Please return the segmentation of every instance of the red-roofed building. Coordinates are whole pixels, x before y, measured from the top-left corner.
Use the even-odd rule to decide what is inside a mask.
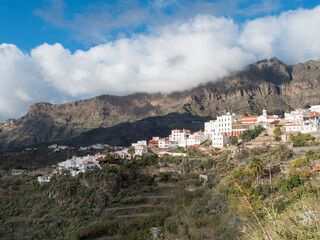
[[[96,159],[96,161],[101,162],[105,162],[107,160],[101,157],[100,157]]]
[[[50,182],[50,177],[48,176],[38,176],[38,182],[41,183],[45,183]]]
[[[242,122],[243,124],[258,123],[258,116],[252,116],[248,117],[242,117]]]
[[[301,132],[304,133],[316,132],[320,130],[320,113],[314,111],[309,114],[303,117],[302,128]]]
[[[120,154],[117,152],[115,152],[111,154],[115,159],[119,159],[120,158]]]
[[[158,137],[153,137],[151,140],[150,139],[148,144],[149,148],[158,148],[159,146],[159,142],[160,138]]]

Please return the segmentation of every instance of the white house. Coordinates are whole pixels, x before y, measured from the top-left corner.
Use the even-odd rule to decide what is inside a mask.
[[[47,176],[38,176],[38,182],[41,183],[50,182],[51,177]]]
[[[312,112],[308,115],[306,117],[305,115],[303,119],[301,133],[307,133],[319,131],[320,127],[320,113],[318,112]]]
[[[212,132],[216,132],[217,131],[217,127],[218,123],[217,120],[210,120],[209,122],[205,122],[204,127],[205,134],[206,132],[209,136]]]
[[[273,122],[277,120],[280,120],[278,115],[267,115],[267,110],[264,109],[263,112],[263,114],[257,118],[257,122],[260,123],[269,123]]]
[[[208,134],[205,133],[201,131],[199,131],[194,133],[188,136],[190,137],[184,140],[180,141],[179,142],[179,146],[185,147],[194,146],[198,147],[204,142],[208,139]]]
[[[148,153],[148,149],[146,145],[139,145],[135,147],[135,155],[138,156],[142,156]]]
[[[224,133],[224,135],[232,136],[233,134],[233,130],[232,126],[241,122],[242,118],[233,113],[232,115],[229,111],[226,115],[220,116],[217,117],[217,120],[211,120],[210,122],[206,122],[205,125],[205,132],[209,135],[209,139],[212,135],[212,133]]]
[[[222,149],[227,146],[230,140],[230,136],[226,135],[223,133],[212,133],[212,138],[211,136],[212,142],[212,146],[216,148]]]
[[[287,122],[284,126],[286,132],[301,132],[302,128],[302,124],[301,123],[293,122]]]
[[[190,132],[189,130],[185,129],[181,130],[177,129],[173,129],[175,130],[172,130],[171,135],[169,137],[170,141],[177,141],[184,140],[188,138],[189,138]]]
[[[168,138],[164,138],[160,139],[158,143],[159,147],[159,149],[167,149],[174,148],[178,147],[178,142],[176,141],[172,141]]]
[[[95,150],[103,150],[104,149],[104,145],[100,144],[95,144],[88,147]]]
[[[308,116],[306,115],[310,114],[310,110],[306,109],[296,109],[298,110],[294,110],[289,113],[285,113],[284,116],[285,120],[288,121],[298,123],[302,123],[303,117]],[[320,112],[320,109],[319,110]]]
[[[60,173],[63,170],[68,170],[74,176],[78,174],[80,172],[85,172],[90,169],[96,168],[100,168],[101,170],[101,167],[96,159],[99,157],[95,156],[91,156],[79,157],[73,156],[73,158],[71,159],[67,159],[67,160],[60,163],[58,163],[58,169]]]
[[[135,148],[139,146],[147,146],[147,141],[145,140],[139,140],[141,141],[137,141],[137,143],[132,143],[132,146]]]
[[[309,108],[310,112],[320,112],[320,105],[314,105]]]

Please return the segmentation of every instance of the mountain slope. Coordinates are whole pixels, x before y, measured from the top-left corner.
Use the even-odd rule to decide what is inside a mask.
[[[71,103],[54,105],[47,103],[38,103],[31,106],[28,113],[20,119],[6,121],[0,128],[0,148],[17,147],[55,141],[69,141],[84,142],[83,137],[85,132],[98,128],[102,129],[111,128],[105,132],[110,135],[116,135],[124,124],[134,123],[147,118],[151,121],[158,119],[153,117],[164,117],[173,114],[187,114],[191,121],[193,115],[197,121],[201,117],[212,117],[230,111],[243,115],[260,114],[263,108],[273,113],[279,113],[291,109],[320,103],[320,61],[310,61],[290,67],[285,65],[277,59],[273,59],[258,62],[249,66],[243,71],[215,82],[211,82],[187,91],[167,94],[161,93],[139,93],[121,97],[117,96],[104,95],[86,100],[82,100]],[[130,139],[135,139],[136,132],[141,130],[148,132],[148,126],[141,124],[137,124],[127,127],[126,133],[119,136],[119,141],[109,141],[124,145]],[[88,132],[87,142],[91,142],[92,134]],[[170,122],[175,122],[174,118],[170,117]],[[143,138],[144,134],[139,134],[139,138]],[[103,137],[107,142],[109,137]]]

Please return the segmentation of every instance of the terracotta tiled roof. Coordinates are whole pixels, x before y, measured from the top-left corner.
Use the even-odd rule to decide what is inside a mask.
[[[320,116],[320,113],[318,112],[314,112],[316,111],[312,112],[308,115],[305,116],[305,118],[315,117],[316,116]]]

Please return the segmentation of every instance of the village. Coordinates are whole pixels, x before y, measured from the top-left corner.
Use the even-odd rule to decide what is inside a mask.
[[[47,175],[38,177],[38,182],[49,182],[51,177],[56,174],[60,174],[66,171],[74,176],[92,169],[101,169],[101,165],[105,163],[108,156],[114,159],[137,159],[149,154],[156,154],[160,158],[166,155],[186,157],[186,153],[180,150],[192,147],[200,147],[205,143],[214,149],[219,150],[225,149],[232,145],[231,143],[232,139],[237,142],[242,142],[240,135],[248,130],[252,130],[261,125],[265,130],[264,136],[268,138],[268,135],[273,135],[275,127],[280,130],[279,139],[283,143],[289,143],[291,134],[303,134],[310,133],[317,134],[320,130],[320,105],[314,105],[307,109],[299,109],[293,110],[289,113],[285,113],[283,118],[277,115],[268,115],[266,110],[263,110],[262,115],[258,116],[248,116],[244,117],[228,112],[226,115],[218,116],[216,120],[212,120],[204,123],[204,131],[201,130],[193,133],[186,129],[174,129],[168,137],[162,138],[155,136],[150,140],[142,140],[132,143],[130,147],[123,147],[119,146],[113,147],[107,144],[96,144],[86,147],[80,147],[78,151],[84,151],[90,149],[99,150],[95,155],[89,155],[80,157],[74,156],[66,161],[60,162],[52,173]],[[55,152],[70,148],[67,146],[60,146],[55,143],[47,147]],[[248,148],[251,148],[250,143],[246,143]],[[274,144],[271,137],[270,144]],[[114,162],[111,166],[118,166]]]

